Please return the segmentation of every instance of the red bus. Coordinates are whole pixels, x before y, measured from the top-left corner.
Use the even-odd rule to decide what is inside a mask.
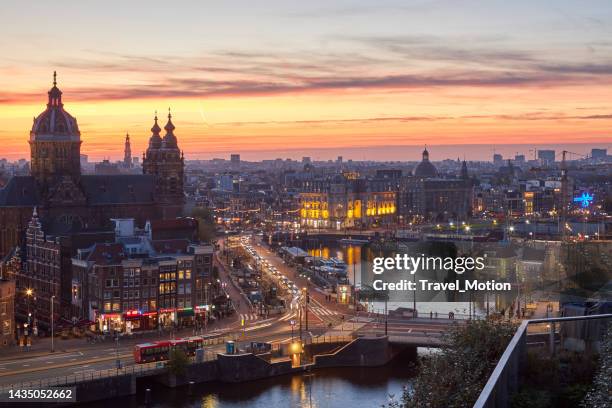
[[[133,351],[134,357],[134,361],[137,363],[144,363],[156,361],[169,360],[170,351],[174,349],[182,349],[187,355],[194,356],[197,348],[202,348],[203,344],[203,339],[200,337],[190,337],[190,338],[170,340],[139,344],[135,346]]]

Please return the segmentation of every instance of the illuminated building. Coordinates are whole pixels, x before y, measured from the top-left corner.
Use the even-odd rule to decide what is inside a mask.
[[[467,164],[463,162],[461,172],[458,178],[444,178],[440,177],[436,168],[429,160],[429,152],[425,148],[421,163],[415,168],[413,176],[402,177],[399,188],[399,214],[404,222],[408,222],[412,219],[419,217],[426,219],[439,220],[466,218],[471,215],[473,204],[473,184],[468,175]]]
[[[195,244],[186,239],[168,239],[152,240],[153,233],[138,234],[133,231],[133,219],[117,219],[117,233],[114,243],[98,243],[88,248],[80,250],[72,262],[73,304],[81,310],[81,317],[95,322],[98,330],[107,332],[114,330],[127,331],[152,329],[160,325],[190,325],[202,317],[212,298],[212,264],[213,246]]]
[[[372,179],[361,178],[355,173],[347,173],[305,181],[299,194],[299,216],[301,225],[306,227],[327,229],[362,228],[394,222],[396,214],[396,192],[389,188],[385,190],[384,186]]]
[[[0,276],[0,347],[13,345],[15,336],[15,320],[14,316],[15,288],[15,282],[4,278]]]

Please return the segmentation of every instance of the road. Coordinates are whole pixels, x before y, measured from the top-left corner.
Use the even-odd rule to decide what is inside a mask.
[[[122,337],[117,345],[112,339],[93,344],[80,340],[56,340],[56,353],[50,353],[50,339],[37,339],[35,346],[31,352],[18,351],[10,354],[4,353],[0,354],[0,385],[78,374],[86,374],[99,370],[115,368],[117,355],[123,366],[134,365],[132,351],[135,344],[163,339],[178,338],[193,335],[193,329],[187,328],[172,334],[147,333],[147,334]],[[209,326],[205,334],[230,335],[240,344],[252,341],[286,342],[291,340],[292,328],[290,322],[296,320],[297,316],[296,310],[290,310],[282,315],[267,319],[257,315],[241,292],[231,281],[227,270],[217,257],[221,281],[225,283],[224,289],[232,300],[237,313],[233,316]],[[335,316],[335,312],[330,311],[315,300],[308,320],[310,332],[322,333],[325,328],[323,319],[317,316]],[[224,350],[224,344],[209,347],[209,351],[218,352]],[[265,257],[276,264],[281,259],[275,259],[271,256]],[[297,322],[293,331],[297,337],[298,329]],[[242,326],[242,319],[246,322]]]
[[[325,323],[335,325],[339,323],[353,314],[347,305],[343,305],[326,300],[326,294],[307,279],[299,276],[295,268],[288,266],[278,255],[271,251],[262,243],[260,237],[251,240],[253,246],[261,257],[278,269],[280,273],[284,275],[295,283],[300,288],[307,288],[310,296],[310,303],[307,310]]]
[[[135,344],[164,339],[186,337],[194,334],[192,327],[173,333],[151,333],[122,337],[117,344],[111,339],[93,344],[80,340],[56,340],[56,353],[49,353],[50,339],[39,339],[31,352],[0,352],[0,385],[4,385],[70,375],[86,375],[95,371],[115,368],[117,355],[123,366],[134,365],[132,351]],[[283,315],[267,318],[256,315],[239,288],[232,283],[227,269],[219,262],[220,278],[237,311],[233,317],[209,325],[204,334],[223,336],[229,336],[237,341],[239,348],[251,341],[280,343],[292,341],[292,333],[297,337],[299,330],[298,305],[306,303],[301,291],[294,295],[290,302],[292,306]],[[282,259],[257,240],[253,240],[251,245],[260,257],[301,288],[307,287],[310,295],[310,302],[307,307],[308,326],[303,319],[303,331],[316,335],[324,334],[345,335],[355,330],[362,334],[384,334],[384,317],[363,314],[352,321],[354,314],[347,306],[326,300],[325,293],[297,274],[295,269],[286,265]],[[388,331],[389,335],[404,335],[437,336],[452,322],[447,319],[412,319],[388,318]],[[224,351],[224,344],[204,347],[209,351],[215,353]],[[269,271],[269,266],[264,268],[264,273],[269,273],[271,279],[280,279]]]

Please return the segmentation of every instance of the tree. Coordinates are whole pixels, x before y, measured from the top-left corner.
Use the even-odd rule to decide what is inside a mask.
[[[414,380],[413,387],[405,389],[400,403],[391,403],[392,408],[414,408],[418,407],[441,408],[462,408],[472,407],[502,354],[516,330],[516,325],[510,322],[489,320],[471,320],[464,324],[455,324],[444,338],[444,345],[438,353],[433,353],[420,359],[419,373]]]
[[[214,216],[209,208],[201,207],[195,207],[192,211],[192,217],[198,221],[198,239],[203,242],[211,242],[214,240],[216,232],[215,225]]]
[[[185,374],[186,367],[189,363],[189,358],[183,350],[174,348],[170,352],[169,359],[167,365],[169,372],[177,376],[181,376]]]
[[[600,355],[599,368],[597,373],[594,378],[592,386],[585,397],[581,405],[586,408],[590,408],[610,406],[612,398],[612,385],[611,381],[612,375],[612,324],[608,324],[607,332],[602,340],[602,349]]]

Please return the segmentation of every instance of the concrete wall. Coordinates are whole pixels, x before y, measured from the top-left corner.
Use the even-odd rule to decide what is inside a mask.
[[[183,375],[178,376],[168,372],[159,375],[155,377],[155,381],[172,388],[179,386],[188,384],[190,382],[199,383],[217,380],[219,375],[218,365],[216,361],[207,361],[209,362],[195,363],[187,366]]]
[[[91,380],[86,382],[81,382],[74,385],[76,388],[76,397],[78,403],[84,403],[113,398],[124,396],[132,395],[136,393],[136,377],[131,374],[117,376]]]
[[[290,360],[285,360],[278,362],[269,362],[252,354],[231,355],[223,354],[219,354],[217,359],[218,369],[218,380],[225,382],[239,382],[248,381],[270,377],[287,374],[303,370],[300,368],[294,369]]]
[[[325,367],[364,367],[381,366],[389,362],[393,356],[390,350],[387,337],[359,337],[339,350],[331,354],[322,354],[314,357],[314,368]]]

